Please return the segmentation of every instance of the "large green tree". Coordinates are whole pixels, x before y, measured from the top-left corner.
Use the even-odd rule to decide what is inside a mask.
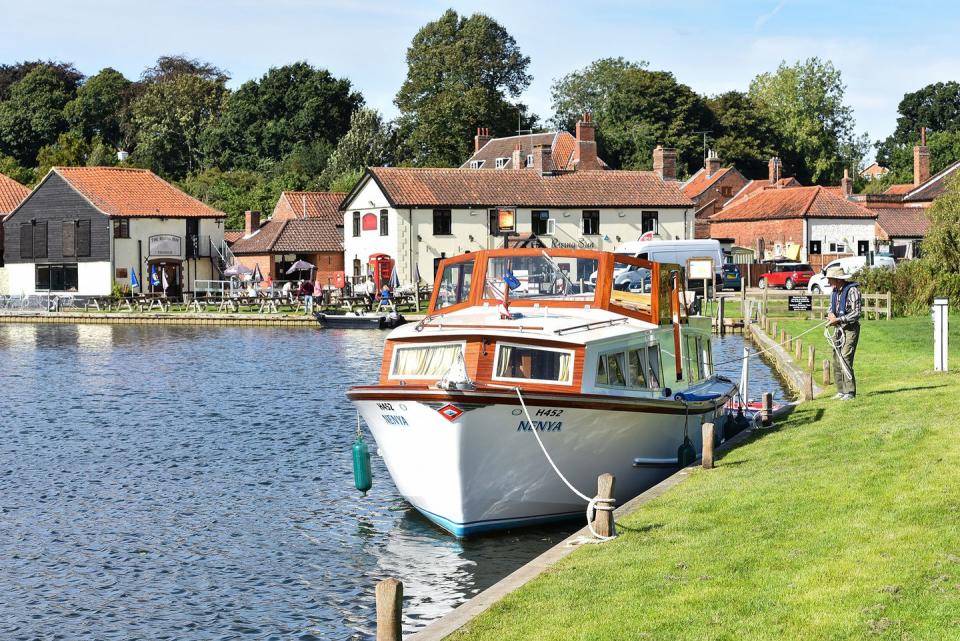
[[[768,161],[780,146],[775,126],[764,113],[759,110],[747,94],[737,91],[731,91],[707,98],[707,106],[710,112],[709,147],[717,152],[723,163],[735,166],[749,179],[766,178],[768,171]]]
[[[173,72],[145,74],[143,91],[131,106],[135,148],[132,155],[133,160],[168,178],[180,178],[191,172],[200,170],[204,166],[203,141],[204,132],[215,123],[228,90],[225,86],[226,76],[203,68],[197,73],[182,72],[179,67]]]
[[[893,134],[876,144],[877,151],[876,156],[877,162],[891,170],[891,180],[906,181],[912,180],[913,146],[920,143],[920,129],[927,128],[927,142],[930,149],[931,171],[936,172],[960,158],[960,82],[950,81],[930,84],[914,92],[906,93],[898,106],[897,126]]]
[[[111,68],[106,68],[85,81],[77,91],[76,97],[65,106],[65,115],[72,131],[88,139],[99,137],[107,144],[120,148],[126,148],[129,141],[125,140],[124,131],[126,122],[130,119],[129,106],[133,96],[132,83],[119,72]]]
[[[396,146],[395,129],[385,122],[377,111],[369,108],[360,108],[351,117],[350,129],[339,141],[320,180],[322,185],[329,185],[336,182],[345,174],[353,176],[367,167],[388,165],[394,162]]]
[[[923,242],[923,261],[929,265],[933,271],[939,273],[960,274],[960,179],[955,177],[950,179],[945,193],[934,202],[925,212],[930,221],[930,226]]]
[[[0,64],[0,100],[6,100],[10,95],[9,91],[12,85],[21,80],[29,73],[39,67],[44,67],[54,72],[60,79],[70,92],[75,92],[85,76],[70,63],[49,60],[45,61],[37,60],[19,62],[12,64]]]
[[[590,110],[597,125],[598,154],[612,167],[626,169],[649,169],[652,165],[652,150],[658,143],[678,150],[678,171],[682,177],[702,166],[702,139],[699,133],[709,121],[709,113],[702,98],[668,72],[648,70],[646,62],[632,62],[619,58],[597,60],[585,68],[571,73],[556,81],[552,88],[552,99],[555,115],[553,121],[559,127],[571,129],[580,114]]]
[[[509,135],[517,130],[518,124],[524,129],[534,122],[524,106],[511,103],[508,99],[517,99],[533,80],[527,71],[530,59],[522,54],[515,40],[502,25],[486,15],[474,14],[466,18],[449,9],[438,19],[422,27],[414,37],[406,55],[408,73],[394,101],[401,113],[401,128],[405,131],[410,159],[417,164],[431,166],[459,166],[470,154],[473,133],[478,126],[488,127],[498,135]]]
[[[9,98],[0,103],[0,154],[10,155],[23,165],[34,166],[38,150],[45,145],[54,143],[67,126],[63,111],[65,106],[73,97],[74,88],[66,82],[57,70],[43,65],[35,67],[9,88]]]
[[[222,171],[214,167],[189,176],[180,182],[179,186],[194,197],[227,214],[226,227],[236,229],[243,227],[245,210],[252,210],[268,213],[272,211],[281,192],[287,190],[316,189],[315,185],[305,182],[302,177],[289,174],[268,175],[261,172],[246,170]]]
[[[844,102],[845,90],[840,71],[830,62],[814,57],[791,65],[783,61],[775,72],[759,74],[750,84],[749,95],[761,113],[771,121],[776,128],[781,147],[779,151],[787,172],[792,172],[803,183],[837,184],[845,167],[856,169],[866,152],[867,140],[855,136],[853,110]]]
[[[225,105],[222,119],[206,133],[205,142],[209,164],[226,169],[235,168],[254,169],[266,163],[283,162],[290,158],[290,163],[315,176],[324,168],[327,156],[348,129],[351,115],[363,102],[362,96],[354,90],[349,80],[335,77],[327,70],[315,68],[305,62],[296,63],[271,69],[259,79],[246,82],[230,96]]]

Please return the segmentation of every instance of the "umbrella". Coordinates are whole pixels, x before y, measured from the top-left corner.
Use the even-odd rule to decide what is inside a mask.
[[[263,281],[263,277],[258,264],[256,264],[253,272],[252,281],[256,283],[259,283]]]
[[[298,260],[294,262],[286,272],[287,275],[291,274],[295,271],[303,271],[310,270],[314,269],[314,265],[302,260]]]
[[[244,274],[248,274],[253,273],[253,270],[239,263],[235,263],[235,264],[226,269],[222,274],[229,276],[234,276]]]
[[[395,290],[400,286],[400,283],[396,266],[394,266],[389,283],[390,287]]]

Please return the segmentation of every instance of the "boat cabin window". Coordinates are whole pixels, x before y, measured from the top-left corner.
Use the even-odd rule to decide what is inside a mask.
[[[493,257],[488,260],[484,293],[484,299],[502,300],[505,287],[509,289],[509,299],[579,301],[592,302],[594,297],[594,286],[590,281],[591,275],[597,272],[600,262],[596,259],[556,256],[548,258],[542,255],[531,256]]]
[[[651,299],[652,285],[652,273],[650,269],[634,264],[635,261],[628,258],[619,258],[614,262],[613,277],[613,282],[610,293],[610,302],[615,305],[646,313],[650,313],[652,309]]]
[[[463,350],[463,345],[458,343],[450,344],[418,344],[407,346],[398,346],[394,348],[390,377],[434,379],[442,378],[462,356]]]
[[[659,344],[650,346],[631,349],[625,352],[616,352],[599,355],[596,382],[597,386],[644,389],[660,389],[662,378],[661,362]]]
[[[498,343],[494,368],[494,380],[529,381],[536,381],[550,383],[570,384],[572,380],[573,352],[568,350],[559,350],[502,343]]]
[[[436,302],[436,309],[441,309],[465,302],[469,299],[474,263],[473,259],[450,264],[445,267],[440,277],[439,289]]]
[[[699,336],[689,335],[685,337],[684,352],[684,364],[688,382],[693,383],[710,377],[712,373],[712,352],[709,338]]]

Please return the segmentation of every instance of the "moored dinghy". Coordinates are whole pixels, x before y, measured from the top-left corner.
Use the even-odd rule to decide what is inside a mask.
[[[629,499],[676,470],[684,451],[700,452],[701,423],[713,421],[720,436],[729,413],[723,406],[736,395],[736,385],[712,372],[710,319],[688,317],[682,304],[680,268],[604,252],[577,250],[504,249],[477,252],[442,261],[426,319],[393,330],[387,338],[379,384],[352,388],[348,393],[376,439],[377,446],[400,493],[428,518],[458,536],[582,515],[586,504],[566,487],[551,468],[533,431],[563,474],[575,487],[590,491],[600,473],[615,473],[618,503]],[[613,288],[613,272],[626,269],[646,271],[635,290]],[[595,286],[588,281],[597,272]]]

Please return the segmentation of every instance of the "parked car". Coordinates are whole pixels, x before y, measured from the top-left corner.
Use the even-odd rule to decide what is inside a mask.
[[[723,275],[721,283],[721,289],[725,289],[740,290],[742,285],[742,278],[740,268],[734,264],[723,264]]]
[[[762,289],[768,287],[782,287],[788,290],[792,290],[798,287],[805,287],[813,276],[815,272],[812,269],[809,264],[801,263],[784,262],[771,265],[770,270],[763,274],[759,280],[759,287]]]
[[[808,292],[812,294],[821,293],[830,294],[832,289],[825,275],[828,269],[840,266],[846,274],[853,274],[866,266],[866,256],[852,256],[834,260],[829,263],[818,273],[811,278],[807,286]],[[870,268],[882,268],[895,269],[895,259],[889,255],[875,255],[873,264]]]

